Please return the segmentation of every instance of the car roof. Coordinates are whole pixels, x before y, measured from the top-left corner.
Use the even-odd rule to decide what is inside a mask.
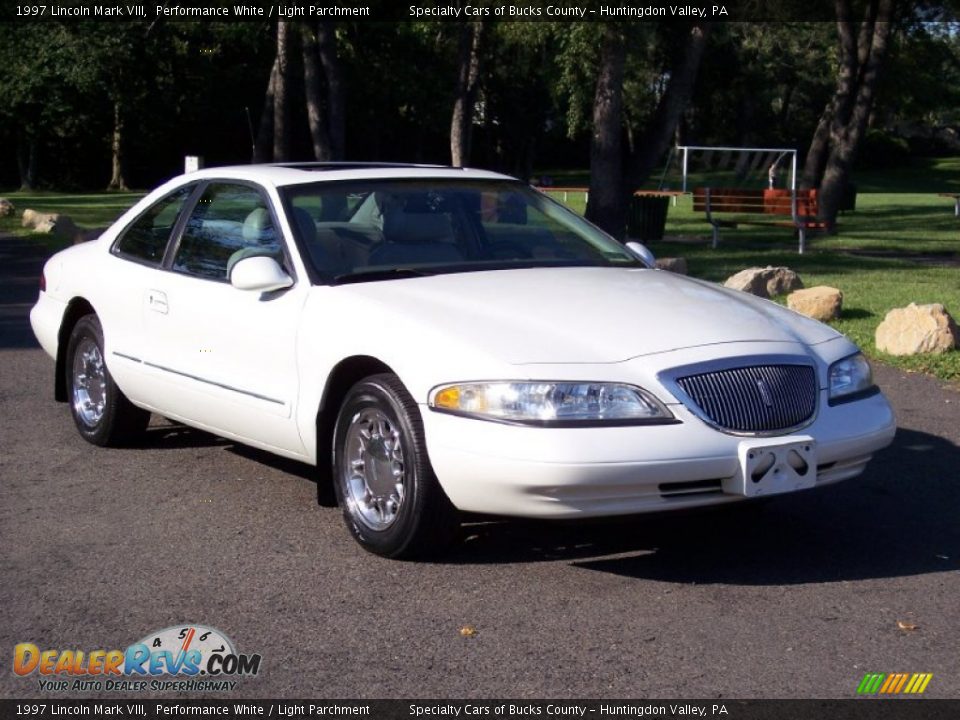
[[[208,179],[213,178],[246,180],[277,187],[327,181],[378,179],[450,179],[517,180],[502,174],[484,170],[433,165],[386,163],[333,163],[319,162],[315,163],[285,163],[240,165],[208,168],[181,176],[181,179]]]

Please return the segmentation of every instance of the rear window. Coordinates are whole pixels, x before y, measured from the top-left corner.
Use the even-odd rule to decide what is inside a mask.
[[[196,185],[191,185],[179,189],[158,201],[147,210],[126,229],[116,243],[114,249],[115,253],[126,258],[153,265],[158,265],[162,262],[168,241],[185,203]]]

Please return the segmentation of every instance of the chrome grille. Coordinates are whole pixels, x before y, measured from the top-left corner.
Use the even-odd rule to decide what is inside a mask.
[[[676,382],[710,421],[722,428],[737,432],[769,432],[796,427],[811,418],[816,408],[817,384],[813,367],[802,365],[758,365],[710,372],[678,378]]]

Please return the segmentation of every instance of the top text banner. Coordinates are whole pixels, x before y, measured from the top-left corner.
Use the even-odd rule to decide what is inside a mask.
[[[491,21],[562,22],[684,22],[835,21],[834,6],[826,0],[711,0],[707,2],[659,2],[647,0],[512,0],[463,0],[447,3],[397,0],[343,1],[312,0],[227,2],[222,0],[155,0],[149,3],[118,0],[99,2],[88,0],[65,0],[29,3],[9,2],[0,3],[0,22],[37,22],[116,21],[153,23],[160,22],[268,22],[285,21],[308,22],[326,21],[447,22]]]

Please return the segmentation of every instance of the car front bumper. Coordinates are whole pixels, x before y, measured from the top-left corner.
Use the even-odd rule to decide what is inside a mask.
[[[421,405],[430,460],[440,483],[455,506],[462,511],[537,518],[568,518],[622,515],[727,503],[746,499],[744,495],[729,491],[740,469],[738,452],[746,438],[718,431],[697,418],[683,405],[670,405],[680,424],[598,428],[541,428],[502,424],[444,414]],[[811,436],[816,443],[817,487],[860,475],[873,453],[891,443],[896,429],[893,411],[882,394],[830,407],[823,390],[819,413],[814,422],[796,433],[769,438],[772,444]]]

